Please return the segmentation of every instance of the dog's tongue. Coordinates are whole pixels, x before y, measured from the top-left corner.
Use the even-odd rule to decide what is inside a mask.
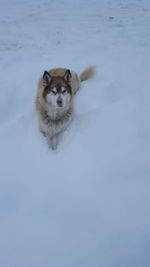
[[[62,101],[63,100],[59,99],[58,98],[57,103],[60,107],[62,105]]]

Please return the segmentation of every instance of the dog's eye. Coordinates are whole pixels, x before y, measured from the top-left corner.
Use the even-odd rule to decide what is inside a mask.
[[[55,95],[56,95],[56,91],[52,90],[50,91]]]
[[[66,89],[61,92],[64,94],[65,94],[67,90]]]

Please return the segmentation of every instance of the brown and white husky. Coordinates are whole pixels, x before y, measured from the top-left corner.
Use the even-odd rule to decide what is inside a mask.
[[[71,121],[73,116],[73,97],[80,87],[81,82],[85,80],[90,79],[95,73],[95,67],[89,67],[82,72],[79,76],[74,72],[68,69],[62,68],[51,69],[44,72],[43,77],[40,78],[38,85],[38,89],[36,99],[36,108],[38,116],[40,130],[44,135],[47,139],[49,145],[52,149],[56,149],[58,141],[58,136],[61,132],[67,128]]]

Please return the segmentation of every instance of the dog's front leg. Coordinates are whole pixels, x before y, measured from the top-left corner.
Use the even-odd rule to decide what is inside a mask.
[[[57,148],[58,139],[57,141],[57,135],[55,135],[51,137],[50,140],[51,148],[54,150],[58,149]]]

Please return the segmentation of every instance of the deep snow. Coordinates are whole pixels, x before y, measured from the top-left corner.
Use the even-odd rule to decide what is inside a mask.
[[[150,81],[149,69],[150,55],[150,2],[146,0],[106,0],[95,0],[91,1],[73,0],[0,0],[0,74],[1,86],[0,109],[0,259],[0,267],[138,267],[150,267],[150,211],[149,207],[150,197],[150,126],[149,121],[150,107],[149,103],[150,95],[149,85]],[[97,75],[91,80],[84,82],[75,99],[75,118],[70,126],[64,134],[57,150],[53,151],[49,150],[44,139],[38,131],[35,109],[34,104],[38,77],[42,74],[45,69],[58,66],[67,67],[79,73],[90,64],[97,64]]]

